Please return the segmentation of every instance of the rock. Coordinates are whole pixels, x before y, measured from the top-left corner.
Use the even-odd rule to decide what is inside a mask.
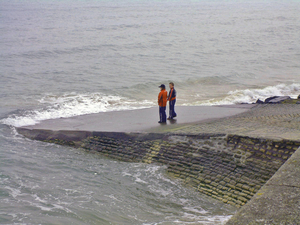
[[[270,97],[266,99],[265,99],[264,103],[268,103],[272,100],[279,97],[280,96],[272,96],[274,97]]]
[[[283,101],[291,99],[289,96],[282,96],[280,97],[276,97],[268,101],[268,103],[274,104],[283,102]]]
[[[256,101],[256,104],[263,104],[265,102],[259,99]]]

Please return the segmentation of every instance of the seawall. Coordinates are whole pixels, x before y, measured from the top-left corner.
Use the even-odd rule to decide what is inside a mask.
[[[17,128],[18,132],[31,139],[71,146],[89,151],[98,152],[106,157],[129,162],[158,163],[167,165],[166,173],[173,177],[180,179],[185,183],[202,193],[224,202],[242,208],[228,222],[228,224],[298,224],[300,213],[300,165],[300,104],[269,104],[265,105],[246,105],[211,107],[178,107],[179,118],[166,126],[159,126],[155,123],[157,115],[157,108],[119,112],[102,113],[69,118],[64,118],[46,121],[33,126]]]
[[[236,135],[216,134],[196,134],[198,135],[163,133],[165,134],[151,133],[100,132],[74,131],[59,131],[18,128],[18,132],[29,138],[37,140],[80,148],[89,151],[96,151],[107,157],[128,162],[158,163],[167,165],[167,173],[171,176],[181,179],[185,183],[202,193],[229,204],[239,207],[245,205],[253,196],[275,173],[284,163],[300,146],[300,142],[296,141],[263,139]]]

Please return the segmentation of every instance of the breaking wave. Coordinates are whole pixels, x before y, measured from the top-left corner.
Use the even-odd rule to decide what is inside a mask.
[[[228,105],[246,103],[250,104],[254,103],[259,99],[264,101],[266,98],[274,96],[289,96],[293,98],[297,98],[297,97],[300,93],[300,84],[294,83],[295,84],[288,85],[284,84],[280,84],[275,86],[269,86],[262,89],[253,89],[237,90],[228,92],[227,96],[225,98],[221,99],[211,99],[203,102],[199,102],[201,106],[202,105]]]
[[[36,110],[25,111],[21,113],[11,115],[7,118],[1,120],[2,123],[8,125],[17,127],[36,124],[44,120],[60,118],[64,118],[88,114],[111,111],[129,110],[136,109],[145,108],[153,106],[153,102],[145,100],[143,101],[138,101],[130,99],[124,97],[108,95],[104,95],[100,93],[84,94],[69,93],[61,96],[51,95],[47,95],[39,100],[41,107]]]
[[[116,95],[105,95],[101,93],[88,93],[84,94],[72,93],[68,93],[61,95],[54,95],[48,94],[39,100],[39,109],[23,111],[11,115],[4,119],[0,120],[1,123],[12,126],[17,127],[36,124],[44,120],[60,118],[64,118],[95,113],[112,111],[131,110],[151,107],[156,105],[153,101],[147,100],[139,101]],[[222,98],[215,98],[204,101],[200,101],[196,98],[192,102],[183,105],[205,105],[209,106],[216,105],[229,105],[245,103],[251,104],[256,102],[258,99],[263,100],[272,96],[289,96],[295,99],[300,93],[300,83],[288,84],[281,84],[274,86],[270,86],[260,89],[253,89],[237,90],[228,92],[226,96]],[[180,97],[180,88],[179,91],[179,99],[185,99],[184,93]]]

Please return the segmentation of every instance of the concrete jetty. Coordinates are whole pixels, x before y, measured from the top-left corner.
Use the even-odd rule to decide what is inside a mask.
[[[148,132],[152,129],[162,133],[167,128],[157,123],[159,119],[158,110],[157,106],[152,108],[122,111],[104,112],[93,114],[78,116],[67,118],[54,119],[42,121],[37,125],[23,127],[30,129],[36,129],[51,130],[55,131],[60,130],[79,131],[77,130],[86,131],[113,132]],[[175,108],[179,116],[173,120],[168,122],[172,129],[176,127],[197,122],[217,119],[231,116],[245,112],[255,105],[244,105],[236,106],[217,106],[213,107],[207,106],[180,106]]]
[[[167,165],[166,173],[170,176],[180,179],[186,184],[206,195],[237,207],[241,209],[228,222],[228,224],[298,224],[300,212],[299,176],[300,160],[300,104],[267,104],[265,105],[249,105],[206,107],[177,107],[178,119],[170,122],[166,125],[157,124],[157,109],[155,108],[118,112],[103,113],[44,121],[36,125],[17,128],[18,132],[28,138],[80,148],[89,151],[96,151],[106,157],[129,162],[158,163]]]

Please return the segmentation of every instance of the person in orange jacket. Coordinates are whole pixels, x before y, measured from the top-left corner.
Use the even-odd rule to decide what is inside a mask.
[[[165,89],[165,85],[163,84],[162,83],[159,87],[161,90],[158,96],[158,100],[159,110],[160,121],[157,123],[166,123],[166,112],[167,98],[168,94],[166,90]]]

